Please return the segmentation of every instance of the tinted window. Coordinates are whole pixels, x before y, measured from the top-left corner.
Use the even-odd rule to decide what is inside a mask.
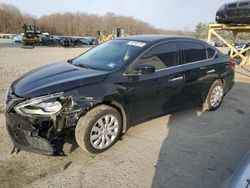
[[[249,2],[242,2],[240,3],[239,3],[238,7],[241,8],[248,8],[249,4]]]
[[[153,48],[142,57],[139,59],[138,64],[150,64],[154,66],[155,66],[156,70],[174,66],[178,64],[177,57],[177,47],[175,43],[164,43],[166,44],[159,45]]]
[[[237,3],[232,3],[234,4],[230,4],[229,3],[228,8],[236,8],[237,7]]]
[[[181,42],[181,46],[183,51],[184,57],[184,63],[187,63],[199,61],[207,59],[206,51],[203,45],[199,44],[200,43],[190,42]]]
[[[215,50],[211,48],[207,48],[207,53],[208,59],[209,59],[213,58],[215,54]]]

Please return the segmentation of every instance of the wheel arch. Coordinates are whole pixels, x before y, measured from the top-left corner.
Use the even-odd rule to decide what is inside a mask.
[[[222,77],[219,77],[215,79],[211,84],[208,89],[204,94],[202,97],[202,100],[205,101],[210,89],[216,81],[220,81],[223,85],[223,89],[225,90],[227,86],[226,80]]]
[[[226,79],[225,78],[221,78],[216,80],[220,80],[222,82],[224,91],[224,95],[226,93],[227,85]]]
[[[110,106],[114,108],[121,114],[122,120],[122,133],[125,133],[126,132],[128,128],[127,123],[127,116],[125,111],[123,107],[119,102],[113,101],[103,101],[99,103],[93,108],[95,108],[97,106],[104,104]]]

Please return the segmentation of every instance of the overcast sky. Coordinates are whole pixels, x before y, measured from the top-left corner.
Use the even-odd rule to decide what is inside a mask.
[[[216,11],[223,3],[227,2],[231,2],[233,0],[0,0],[1,3],[5,3],[14,5],[19,8],[23,12],[28,13],[39,17],[40,16],[57,12],[77,12],[77,11],[97,14],[102,15],[108,12],[112,12],[118,14],[128,16],[132,16],[147,22],[156,27],[166,29],[188,29],[192,30],[198,22],[208,23],[214,21]]]

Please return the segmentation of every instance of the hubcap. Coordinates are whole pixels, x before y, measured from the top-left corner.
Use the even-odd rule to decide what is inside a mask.
[[[212,106],[213,107],[215,108],[219,106],[222,100],[223,96],[223,88],[220,86],[216,86],[212,91],[210,99],[210,102]]]
[[[92,146],[96,149],[103,149],[107,147],[112,144],[115,139],[118,135],[118,121],[116,117],[112,115],[105,115],[96,122],[91,131],[90,136],[90,141]]]

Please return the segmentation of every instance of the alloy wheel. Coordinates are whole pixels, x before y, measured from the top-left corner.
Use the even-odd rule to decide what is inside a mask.
[[[103,149],[111,145],[114,141],[118,135],[118,121],[116,117],[112,115],[105,115],[98,120],[93,127],[90,133],[90,142],[92,146],[96,149]]]
[[[223,96],[223,90],[222,86],[216,86],[212,91],[210,99],[211,106],[215,108],[219,106],[222,100]]]

